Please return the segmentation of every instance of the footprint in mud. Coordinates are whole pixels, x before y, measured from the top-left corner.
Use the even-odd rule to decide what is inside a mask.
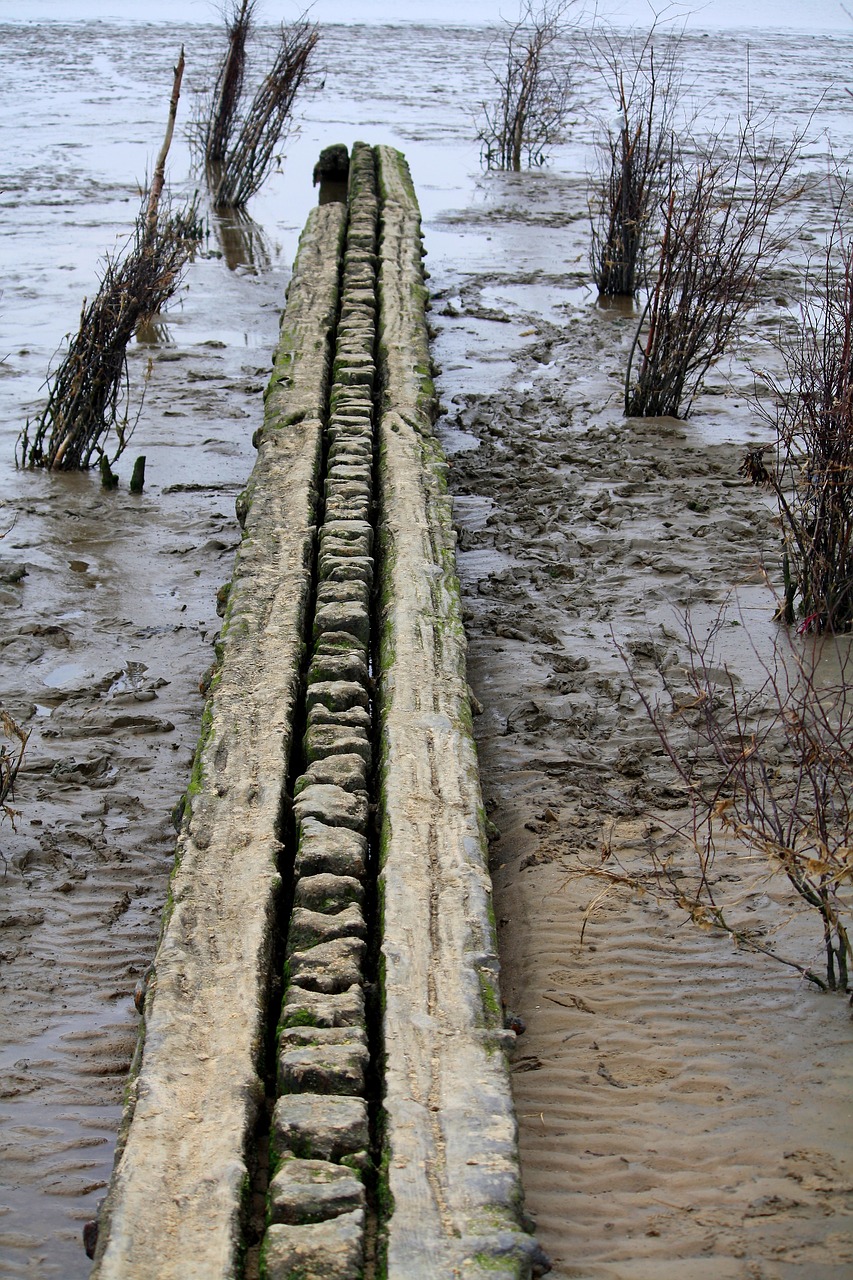
[[[129,734],[170,733],[175,729],[174,723],[168,719],[152,716],[131,714],[127,713],[116,715],[98,712],[86,712],[78,719],[70,720],[66,723],[54,723],[42,729],[42,735],[47,738],[61,738],[70,739],[87,738],[91,736],[109,736],[120,729]]]
[[[118,773],[115,763],[107,756],[99,755],[81,760],[61,760],[41,759],[31,772],[47,772],[59,788],[75,790],[81,786],[99,789],[114,786]]]

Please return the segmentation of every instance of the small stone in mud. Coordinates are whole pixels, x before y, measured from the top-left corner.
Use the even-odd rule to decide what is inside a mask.
[[[294,1225],[323,1221],[365,1207],[365,1193],[363,1184],[353,1171],[347,1167],[317,1160],[287,1159],[271,1182],[269,1190],[270,1222]]]
[[[24,564],[12,564],[0,565],[0,583],[4,584],[13,585],[21,581],[24,577],[28,576],[28,570]]]
[[[360,1209],[314,1225],[288,1226],[281,1224],[271,1224],[266,1234],[263,1250],[264,1273],[270,1280],[289,1280],[293,1277],[321,1277],[325,1280],[348,1280],[362,1274],[363,1256],[364,1211]]]
[[[98,1240],[99,1228],[98,1220],[94,1219],[84,1223],[82,1234],[84,1248],[87,1258],[94,1259]]]
[[[503,1015],[503,1024],[505,1029],[513,1031],[518,1037],[526,1032],[526,1023],[524,1019],[505,1006],[504,1005]]]
[[[361,1098],[305,1093],[281,1097],[275,1105],[271,1130],[271,1147],[275,1156],[282,1157],[288,1152],[303,1158],[336,1161],[366,1149],[369,1138],[366,1102]]]

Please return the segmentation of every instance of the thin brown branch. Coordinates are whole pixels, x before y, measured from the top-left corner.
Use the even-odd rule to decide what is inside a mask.
[[[153,237],[157,224],[158,212],[165,181],[165,166],[173,135],[185,63],[184,48],[182,44],[177,65],[174,69],[173,87],[170,101],[169,112],[165,136],[155,164],[148,199],[146,217],[146,234]]]
[[[850,695],[851,655],[843,653],[831,638],[803,654],[782,638],[758,691],[742,694],[732,673],[716,663],[714,649],[722,620],[701,643],[689,618],[685,617],[687,699],[664,670],[660,676],[674,711],[651,699],[632,676],[635,688],[668,759],[686,791],[691,810],[691,842],[696,861],[691,891],[673,883],[690,918],[738,936],[724,903],[716,897],[708,875],[719,840],[762,857],[771,873],[784,876],[802,906],[818,918],[826,959],[826,978],[820,980],[809,966],[792,964],[811,980],[831,990],[845,990],[850,960],[849,922],[853,909],[853,702]],[[779,958],[742,929],[745,944]],[[668,867],[652,852],[651,860],[655,873]]]
[[[30,734],[28,730],[23,730],[5,710],[0,710],[0,730],[5,738],[14,745],[9,749],[5,742],[0,743],[0,820],[7,817],[14,827],[16,812],[7,802],[8,798],[13,795],[15,783],[21,766]]]
[[[555,46],[565,34],[567,23],[566,14],[577,0],[522,0],[518,19],[505,23],[505,29],[493,44],[486,61],[495,86],[492,100],[480,104],[477,138],[481,145],[481,158],[485,167],[519,172],[526,161],[528,167],[545,163],[550,149],[565,132],[572,107],[571,72],[557,60]]]

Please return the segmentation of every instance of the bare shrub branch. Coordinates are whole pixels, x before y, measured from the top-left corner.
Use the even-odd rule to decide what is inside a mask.
[[[642,38],[617,39],[612,32],[598,32],[593,40],[593,61],[611,97],[617,117],[602,124],[598,141],[599,167],[592,184],[590,208],[591,232],[590,262],[594,281],[603,295],[632,297],[648,280],[648,252],[656,236],[659,205],[673,147],[674,115],[681,87],[680,36],[661,37],[653,28]]]
[[[9,819],[13,826],[17,812],[7,803],[7,799],[13,795],[15,782],[22,763],[30,732],[23,730],[7,712],[0,710],[0,725],[4,737],[12,744],[11,749],[6,742],[0,743],[0,820],[5,817]]]
[[[481,160],[487,168],[519,172],[525,163],[528,167],[545,164],[550,147],[560,140],[567,126],[572,106],[572,83],[570,70],[560,65],[555,46],[566,29],[566,15],[576,0],[522,0],[519,16],[514,22],[505,22],[505,29],[494,42],[486,60],[494,83],[494,98],[480,105],[477,139],[481,146]]]
[[[692,164],[673,151],[666,176],[661,213],[661,235],[653,284],[633,341],[626,375],[625,416],[687,416],[707,370],[729,347],[747,311],[753,306],[763,274],[787,244],[784,228],[774,215],[803,190],[793,174],[802,138],[783,141],[772,135],[764,137],[751,120],[740,125],[734,150],[730,152],[720,134],[712,139],[702,155]]]
[[[716,663],[715,646],[722,618],[704,643],[697,636],[688,617],[684,620],[689,662],[682,672],[687,688],[679,688],[667,672],[660,672],[670,706],[651,700],[632,675],[634,687],[692,808],[689,826],[675,832],[693,853],[692,873],[685,878],[682,861],[650,851],[650,867],[638,874],[619,866],[593,868],[596,876],[643,889],[678,905],[695,923],[726,933],[743,945],[790,966],[821,988],[846,991],[852,954],[850,935],[853,887],[853,655],[829,639],[800,653],[791,645],[777,647],[759,690],[743,694],[731,669]],[[761,931],[733,920],[733,907],[713,875],[714,859],[723,846],[742,858],[760,857],[771,874],[783,877],[794,892],[794,902],[817,916],[825,960],[825,977],[811,967],[777,953],[761,936]]]
[[[771,412],[757,406],[771,420],[776,436],[775,445],[751,450],[745,457],[740,473],[772,490],[777,501],[783,534],[784,600],[779,613],[790,624],[800,612],[803,630],[842,632],[853,628],[853,238],[841,220],[850,200],[846,181],[842,181],[836,195],[836,213],[822,260],[806,274],[796,336],[780,338],[785,370],[784,383],[763,375],[775,393],[776,406]],[[771,449],[776,461],[764,458]]]

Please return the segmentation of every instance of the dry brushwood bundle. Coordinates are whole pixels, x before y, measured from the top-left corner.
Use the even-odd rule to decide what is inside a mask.
[[[790,625],[799,611],[803,631],[849,631],[853,626],[853,238],[840,227],[840,210],[846,206],[850,195],[844,189],[819,273],[810,273],[806,280],[797,334],[781,342],[786,371],[785,386],[769,378],[776,400],[775,409],[768,413],[776,434],[774,463],[764,456],[772,446],[764,446],[747,453],[740,474],[772,490],[777,501],[783,536],[784,599],[779,614]]]
[[[155,167],[151,187],[128,249],[106,260],[96,296],[83,304],[79,328],[49,380],[47,404],[35,422],[28,421],[18,440],[16,459],[21,465],[58,470],[84,469],[107,455],[103,443],[112,432],[115,436],[114,461],[128,442],[134,424],[128,417],[129,388],[126,349],[138,326],[160,310],[177,289],[184,268],[199,237],[194,203],[177,215],[161,209],[166,157],[172,137],[184,63],[183,48],[175,73],[167,132]]]
[[[206,167],[222,163],[228,151],[242,93],[246,60],[246,45],[254,16],[255,0],[235,0],[227,25],[228,47],[219,71],[213,93],[210,109],[199,125],[200,141]]]
[[[287,133],[297,95],[309,84],[311,59],[319,38],[319,28],[304,17],[280,28],[277,48],[272,67],[258,88],[248,108],[241,113],[245,46],[253,5],[243,0],[229,27],[229,49],[220,72],[210,111],[210,123],[201,127],[206,176],[216,210],[243,208],[263,184],[273,166],[277,147]],[[239,38],[234,34],[241,23]]]
[[[152,225],[146,210],[140,214],[130,250],[106,260],[97,294],[82,306],[79,328],[50,379],[47,404],[36,421],[28,423],[19,437],[17,459],[21,465],[58,470],[85,469],[102,457],[107,436],[114,435],[113,462],[127,446],[135,421],[128,417],[129,398],[127,347],[140,323],[157,313],[174,293],[197,240],[194,211],[176,217],[160,214]]]

